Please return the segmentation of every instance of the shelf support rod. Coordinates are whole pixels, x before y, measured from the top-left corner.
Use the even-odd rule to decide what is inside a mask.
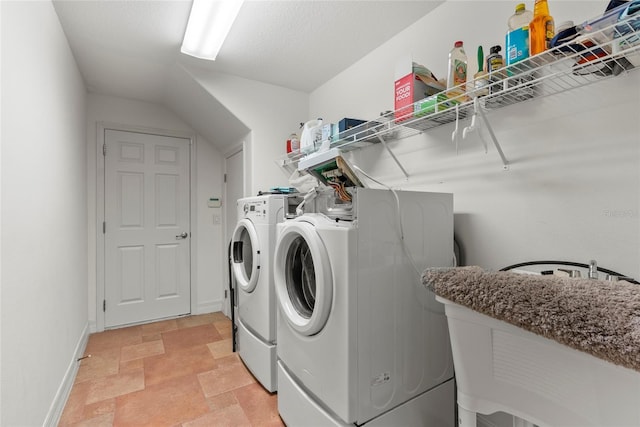
[[[390,148],[388,146],[386,142],[382,136],[378,134],[377,137],[384,147],[388,152],[401,170],[407,180],[409,176],[407,172]]]
[[[497,139],[491,126],[482,108],[480,107],[476,109],[478,110],[488,130],[492,140],[502,160],[503,165],[506,170],[509,166],[509,162],[506,158]]]

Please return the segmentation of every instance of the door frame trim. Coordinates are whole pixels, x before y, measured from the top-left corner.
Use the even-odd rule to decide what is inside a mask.
[[[246,193],[246,188],[247,180],[245,179],[246,161],[246,142],[244,138],[243,140],[233,145],[223,153],[224,161],[223,167],[225,176],[229,173],[227,168],[229,159],[233,156],[240,153],[242,154],[243,179],[242,186],[242,198]],[[228,245],[233,235],[233,231],[227,237],[227,225],[230,220],[227,216],[227,212],[225,208],[223,211],[223,222],[224,226],[222,248],[222,252],[226,261],[225,266],[222,272],[222,282],[226,291],[228,289],[229,281],[234,279],[228,276],[229,272],[227,267],[230,261],[228,257]],[[230,295],[223,291],[223,313],[228,317],[232,318]],[[228,184],[225,180],[223,183],[223,198],[226,202],[235,204],[237,202],[229,200],[228,189]],[[230,273],[233,277],[233,272]]]
[[[197,143],[196,133],[130,125],[118,123],[101,121],[97,123],[96,133],[96,259],[96,332],[105,331],[105,313],[102,309],[102,304],[105,299],[105,236],[102,232],[102,225],[105,220],[105,159],[102,148],[105,143],[105,130],[111,130],[181,138],[189,140],[190,150],[189,161],[190,203],[189,207],[190,231],[191,236],[190,243],[189,269],[190,273],[190,313],[194,313],[197,306],[197,273],[196,269],[197,249],[197,211],[196,207],[197,181],[196,161]]]

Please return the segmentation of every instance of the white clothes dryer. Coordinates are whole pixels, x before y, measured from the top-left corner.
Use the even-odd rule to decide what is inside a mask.
[[[278,348],[279,413],[287,425],[396,425],[400,423],[448,426],[455,426],[453,367],[446,319],[443,307],[429,290],[421,284],[420,274],[426,267],[451,266],[453,249],[453,202],[451,194],[408,192],[354,188],[351,217],[330,217],[321,213],[308,213],[279,224],[274,267],[274,277],[279,309],[277,322]]]
[[[284,220],[290,199],[288,195],[273,194],[238,199],[237,204],[238,222],[232,236],[232,269],[236,282],[238,306],[237,334],[239,355],[247,367],[266,389],[271,392],[276,391],[277,387],[276,362],[276,299],[274,290],[272,269],[274,248],[276,239],[276,224]]]

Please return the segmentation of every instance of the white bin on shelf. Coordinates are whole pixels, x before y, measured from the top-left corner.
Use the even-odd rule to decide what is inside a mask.
[[[640,426],[640,372],[616,365],[454,303],[441,297],[435,298],[444,304],[450,333],[457,384],[457,400],[460,417],[460,427],[475,427],[477,414],[489,414],[500,411],[520,417],[541,427],[562,426],[574,426],[623,427]]]

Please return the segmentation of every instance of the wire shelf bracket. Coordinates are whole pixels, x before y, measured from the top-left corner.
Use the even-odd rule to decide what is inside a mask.
[[[405,176],[405,180],[409,178],[409,174],[408,173],[396,156],[390,148],[385,140],[382,136],[383,135],[378,134],[377,136],[376,134],[377,139],[381,142],[383,146],[387,151]]]

